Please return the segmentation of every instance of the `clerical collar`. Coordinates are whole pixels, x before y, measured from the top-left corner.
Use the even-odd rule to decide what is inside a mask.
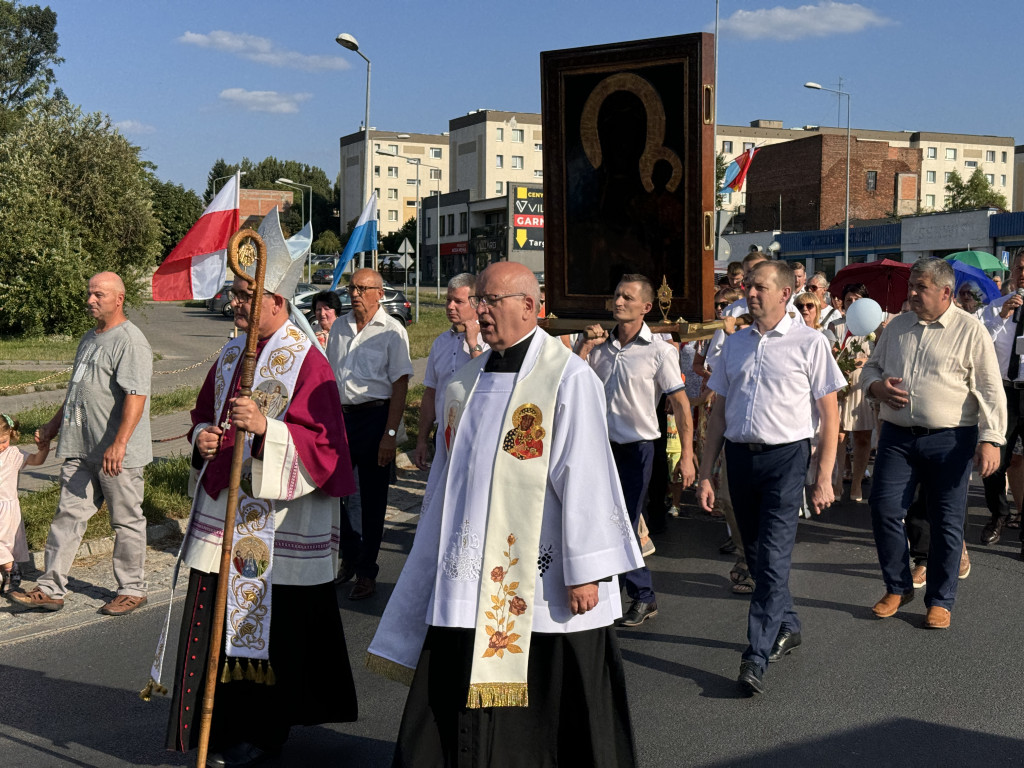
[[[537,331],[535,330],[518,343],[502,351],[492,350],[484,368],[484,372],[513,373],[519,372],[528,350],[533,337]]]

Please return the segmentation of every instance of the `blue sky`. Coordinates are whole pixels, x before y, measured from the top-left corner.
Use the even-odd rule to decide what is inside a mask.
[[[73,102],[108,115],[158,168],[157,175],[201,192],[213,161],[272,156],[318,165],[333,179],[338,171],[338,136],[359,130],[364,110],[366,66],[362,58],[334,43],[337,33],[350,32],[372,62],[371,125],[382,130],[437,133],[448,129],[448,120],[478,108],[531,112],[540,111],[540,51],[713,30],[715,0],[523,0],[499,3],[486,0],[351,2],[347,0],[239,1],[53,0],[64,64],[57,69],[57,81]],[[837,97],[801,87],[810,80],[835,89],[841,76],[852,97],[852,126],[888,130],[919,130],[1012,136],[1024,144],[1024,105],[1018,58],[1021,12],[1018,0],[914,0],[847,2],[820,0],[720,0],[719,123],[744,125],[758,118],[782,120],[786,126],[837,124]]]

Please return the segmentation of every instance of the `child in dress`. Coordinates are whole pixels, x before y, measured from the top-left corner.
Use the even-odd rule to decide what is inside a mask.
[[[18,496],[18,474],[23,465],[38,466],[44,462],[50,450],[50,440],[43,441],[37,432],[35,438],[38,453],[30,454],[16,447],[20,437],[18,421],[5,414],[0,414],[0,594],[5,595],[20,587],[21,576],[17,563],[28,560],[29,556]]]

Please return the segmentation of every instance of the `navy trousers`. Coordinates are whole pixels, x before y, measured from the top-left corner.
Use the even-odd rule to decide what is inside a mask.
[[[725,446],[730,494],[748,565],[756,584],[748,613],[748,647],[743,654],[743,659],[753,661],[764,671],[771,649],[782,626],[799,633],[801,625],[793,606],[788,582],[805,480],[810,458],[810,444],[808,439],[776,446],[765,446],[759,451],[751,451],[747,445],[727,441]]]
[[[652,441],[640,441],[631,443],[611,443],[611,448],[633,531],[639,541],[638,525],[646,502],[647,490],[651,476],[654,451]],[[655,602],[655,594],[653,590],[650,570],[645,566],[622,575],[627,595],[632,600],[648,603]]]
[[[907,540],[903,522],[919,482],[923,487],[930,532],[925,605],[952,609],[957,590],[959,565],[962,549],[968,487],[978,435],[977,426],[946,429],[925,435],[916,435],[909,429],[882,422],[879,437],[870,500],[874,536],[886,591],[897,595],[913,590]]]
[[[377,559],[382,539],[387,505],[387,497],[392,471],[391,465],[380,467],[377,459],[380,442],[385,432],[389,407],[385,404],[378,407],[349,411],[344,414],[346,431],[353,467],[358,474],[361,509],[361,529],[357,530],[350,520],[346,509],[342,503],[340,548],[343,561],[354,564],[357,576],[375,579],[379,570]]]

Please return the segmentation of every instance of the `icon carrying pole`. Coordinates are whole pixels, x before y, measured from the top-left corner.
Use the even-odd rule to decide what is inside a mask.
[[[236,434],[231,464],[218,579],[211,629],[210,647],[200,719],[197,766],[206,765],[219,664],[224,631],[228,582],[244,450],[246,432],[239,430]],[[252,290],[248,327],[240,378],[240,397],[250,397],[255,374],[258,333],[264,290],[263,286],[267,259],[267,250],[263,240],[254,230],[246,229],[235,233],[228,243],[228,259],[230,268],[235,275],[249,282]],[[255,263],[255,278],[251,277],[242,269]]]

